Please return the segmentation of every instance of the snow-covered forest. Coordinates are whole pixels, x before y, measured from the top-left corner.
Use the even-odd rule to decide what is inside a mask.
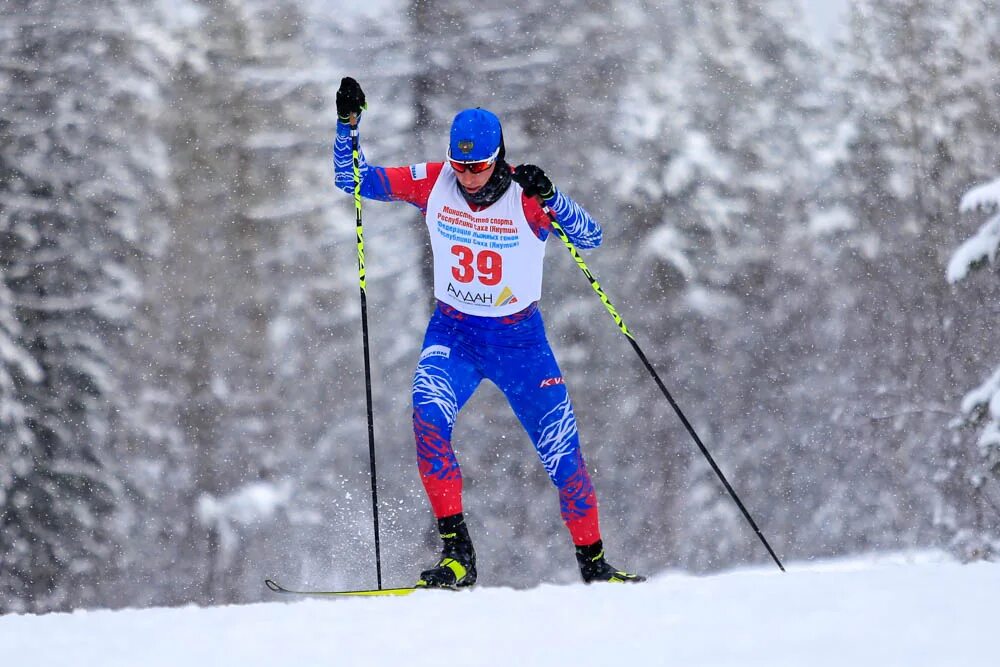
[[[604,225],[604,244],[584,257],[780,558],[798,561],[864,552],[939,547],[964,560],[994,559],[1000,549],[1000,230],[1000,16],[991,0],[851,0],[836,40],[819,39],[797,0],[681,2],[524,0],[514,5],[436,0],[5,0],[0,3],[0,612],[257,601],[265,575],[325,587],[373,587],[375,567],[353,201],[333,187],[334,94],[343,75],[359,79],[370,101],[360,130],[369,163],[395,166],[444,158],[450,118],[469,105],[490,108],[503,120],[508,162],[537,164]],[[613,560],[645,574],[677,570],[695,574],[771,560],[565,249],[549,243],[542,310],[576,408],[585,455],[600,498],[604,538]],[[414,207],[366,201],[364,216],[383,574],[388,586],[409,585],[437,554],[438,536],[417,472],[410,418],[410,378],[432,303],[426,228]],[[522,587],[580,579],[554,490],[502,393],[484,384],[460,416],[454,438],[465,477],[466,513],[479,556],[480,583]]]

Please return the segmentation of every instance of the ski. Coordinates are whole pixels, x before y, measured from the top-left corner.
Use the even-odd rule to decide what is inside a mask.
[[[286,588],[271,579],[265,579],[264,583],[268,589],[275,593],[309,597],[342,597],[365,596],[377,597],[378,596],[402,596],[409,595],[418,589],[415,587],[411,587],[384,589],[355,590],[337,591],[309,590],[295,590]]]

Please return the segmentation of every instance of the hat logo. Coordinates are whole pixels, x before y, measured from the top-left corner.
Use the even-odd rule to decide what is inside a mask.
[[[469,140],[463,140],[458,143],[458,147],[461,152],[466,154],[471,152],[474,146],[473,141]]]

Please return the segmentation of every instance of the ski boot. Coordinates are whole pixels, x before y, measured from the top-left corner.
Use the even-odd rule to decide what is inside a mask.
[[[416,588],[436,588],[455,589],[474,586],[477,578],[475,552],[462,513],[438,519],[438,526],[443,545],[441,557],[435,566],[422,572],[419,580],[416,584]]]
[[[643,576],[629,573],[616,569],[606,561],[602,541],[600,540],[594,544],[576,547],[576,556],[584,582],[588,584],[595,582],[625,583],[642,582],[647,579]]]

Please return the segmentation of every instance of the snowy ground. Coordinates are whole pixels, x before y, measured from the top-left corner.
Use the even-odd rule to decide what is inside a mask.
[[[0,617],[0,663],[11,666],[140,667],[207,665],[214,667],[360,665],[377,667],[499,665],[627,665],[815,667],[906,666],[958,667],[997,664],[995,639],[1000,589],[1000,564],[959,565],[936,555],[911,555],[807,564],[789,563],[786,575],[771,567],[704,577],[665,573],[640,586],[542,586],[532,590],[482,589],[461,593],[425,592],[401,598],[283,601],[234,607],[158,609]]]

